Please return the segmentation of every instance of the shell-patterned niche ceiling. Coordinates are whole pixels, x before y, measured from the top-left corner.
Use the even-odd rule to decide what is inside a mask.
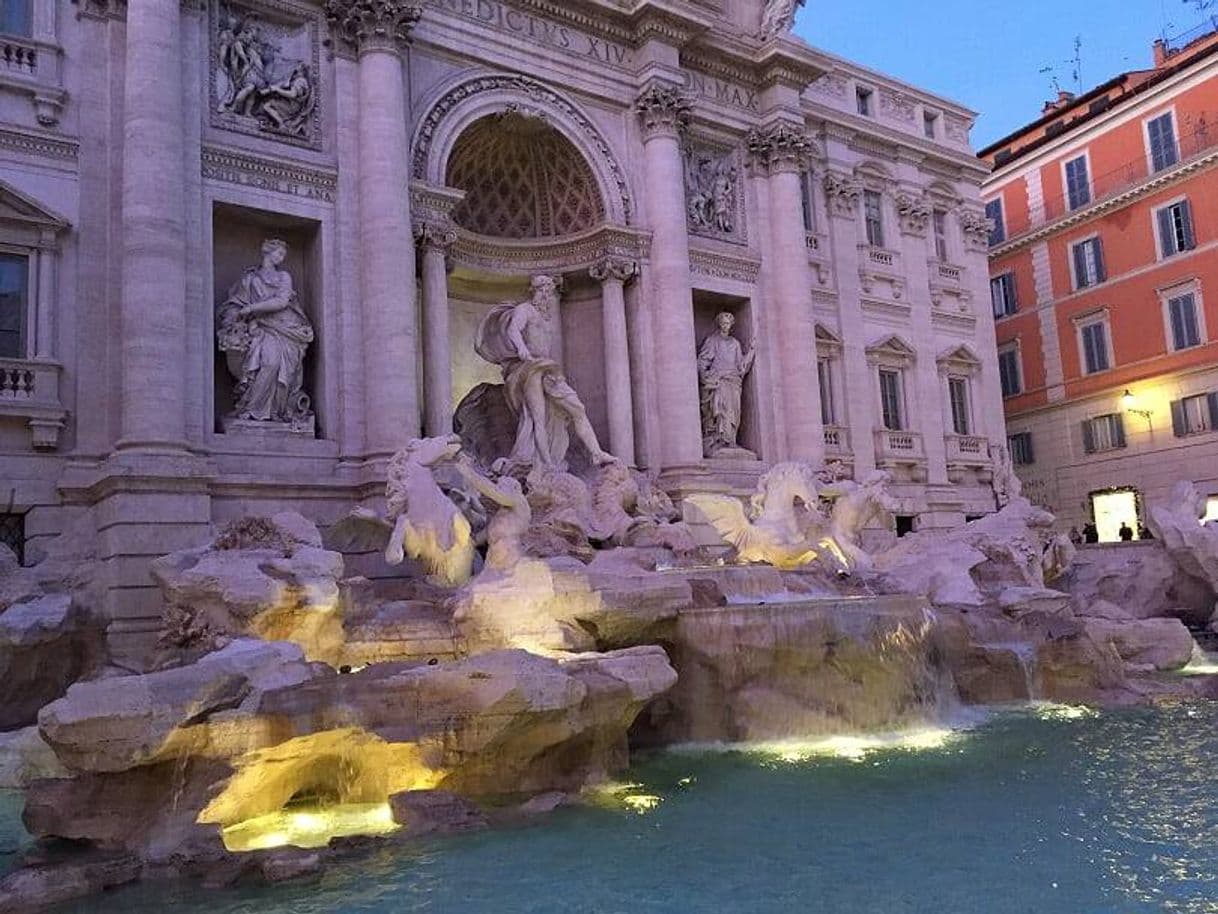
[[[572,143],[542,119],[511,112],[481,118],[464,131],[457,141],[448,160],[446,185],[466,191],[466,197],[452,214],[457,224],[475,234],[499,238],[520,239],[552,238],[575,234],[602,223],[605,211],[592,170]]]

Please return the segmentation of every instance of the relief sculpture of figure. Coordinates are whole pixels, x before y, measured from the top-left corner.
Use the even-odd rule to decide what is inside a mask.
[[[298,63],[286,79],[271,85],[261,92],[261,105],[259,114],[270,122],[280,132],[298,135],[306,133],[309,117],[314,107],[314,97],[307,64]]]
[[[753,364],[755,352],[752,348],[746,353],[737,339],[731,335],[736,319],[731,313],[723,312],[716,317],[717,331],[704,340],[698,354],[698,369],[700,381],[704,452],[708,458],[726,449],[739,450],[737,440],[741,418],[741,404],[743,383]]]
[[[236,381],[234,416],[238,419],[285,423],[301,428],[313,422],[310,401],[303,390],[305,354],[314,337],[313,329],[301,306],[290,274],[281,268],[288,251],[285,241],[271,239],[262,243],[262,264],[247,269],[230,291],[218,311],[218,344]]]
[[[489,312],[478,329],[475,348],[479,356],[502,369],[507,402],[516,419],[516,436],[511,453],[496,470],[514,473],[536,467],[562,468],[572,434],[585,447],[594,465],[603,465],[616,459],[601,448],[581,400],[564,375],[561,367],[552,357],[552,321],[556,320],[559,301],[558,285],[552,276],[535,276],[532,281],[532,298],[526,301],[498,305]]]

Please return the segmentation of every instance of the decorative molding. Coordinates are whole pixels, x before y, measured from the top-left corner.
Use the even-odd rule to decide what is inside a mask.
[[[905,368],[910,367],[917,362],[917,350],[898,334],[889,334],[874,341],[864,349],[868,363],[872,365],[888,365]]]
[[[989,248],[989,237],[995,226],[994,220],[989,218],[982,212],[965,207],[961,207],[956,212],[967,251],[974,253],[987,253]]]
[[[325,0],[323,10],[330,27],[331,35],[342,44],[360,54],[375,50],[402,52],[409,43],[411,34],[423,13],[423,5],[405,0]]]
[[[298,164],[218,147],[203,146],[201,158],[203,178],[332,204],[337,199],[337,173]]]
[[[0,149],[26,154],[41,158],[55,159],[75,163],[79,156],[80,146],[78,142],[34,134],[30,134],[14,130],[0,128]]]
[[[848,80],[846,76],[836,72],[829,72],[811,84],[810,89],[816,94],[835,99],[845,99],[848,94]]]
[[[858,204],[864,189],[862,183],[853,176],[833,171],[827,171],[823,182],[831,214],[840,218],[847,218],[852,219],[856,217]]]
[[[635,110],[639,117],[645,138],[656,136],[670,136],[675,137],[687,126],[692,105],[691,101],[681,88],[653,81],[636,99]]]
[[[933,209],[925,195],[916,195],[907,191],[898,191],[894,200],[901,233],[919,237],[925,237]]]
[[[915,122],[915,101],[908,96],[902,93],[883,90],[880,94],[880,108],[881,112],[893,118],[911,124]]]
[[[449,220],[415,220],[413,227],[413,232],[416,244],[425,251],[430,250],[442,252],[447,256],[457,241],[458,234],[454,225]]]
[[[967,344],[958,344],[942,352],[937,356],[936,361],[940,375],[954,374],[972,377],[980,374],[983,366],[981,361]]]
[[[696,274],[750,284],[756,283],[760,270],[760,261],[752,258],[690,248],[690,263],[691,271]]]

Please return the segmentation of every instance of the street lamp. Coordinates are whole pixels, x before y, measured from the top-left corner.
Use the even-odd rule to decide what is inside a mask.
[[[1125,412],[1139,416],[1146,420],[1149,429],[1151,427],[1153,414],[1151,410],[1141,409],[1137,408],[1137,400],[1130,390],[1127,388],[1121,398],[1121,404]]]

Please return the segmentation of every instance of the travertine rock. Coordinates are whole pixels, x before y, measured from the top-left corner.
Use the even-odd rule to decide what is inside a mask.
[[[1120,606],[1133,618],[1179,618],[1193,624],[1204,624],[1213,610],[1214,596],[1207,585],[1183,571],[1168,553],[1162,541],[1152,540],[1112,547],[1096,547],[1080,550],[1069,572],[1053,585],[1070,593],[1082,614],[1096,615],[1089,607],[1101,601]]]
[[[1206,511],[1206,496],[1198,491],[1194,483],[1183,481],[1174,486],[1169,502],[1151,506],[1148,519],[1150,530],[1183,572],[1205,582],[1212,592],[1218,593],[1218,524],[1201,525],[1200,521]]]
[[[1097,642],[1111,644],[1126,663],[1138,666],[1148,666],[1160,670],[1172,670],[1184,667],[1192,657],[1196,644],[1191,634],[1183,623],[1175,619],[1153,619],[1116,621],[1108,619],[1092,618],[1085,621],[1086,631]]]
[[[67,777],[68,772],[59,762],[52,749],[43,741],[36,726],[31,726],[23,729],[0,734],[0,789],[20,789],[38,779]]]
[[[338,583],[344,573],[342,555],[321,548],[321,536],[313,524],[296,512],[285,512],[270,518],[248,518],[232,523],[208,546],[172,553],[152,563],[152,574],[163,592],[166,605],[166,631],[163,642],[174,649],[214,650],[232,638],[246,636],[294,642],[302,647],[309,659],[337,663],[343,639]]]
[[[36,722],[39,709],[62,695],[73,682],[94,672],[103,663],[105,630],[98,617],[76,602],[68,592],[33,597],[0,610],[0,680],[3,696],[0,702],[0,731],[27,727]]]
[[[479,808],[468,800],[450,791],[438,790],[413,790],[393,795],[389,800],[395,822],[407,828],[412,836],[469,831],[488,827],[488,818]]]

